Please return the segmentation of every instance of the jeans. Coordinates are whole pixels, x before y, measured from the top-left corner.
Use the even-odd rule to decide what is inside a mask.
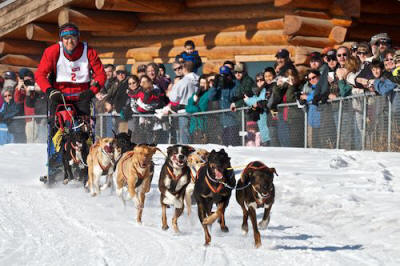
[[[189,117],[182,116],[178,118],[179,124],[179,133],[178,131],[179,137],[179,144],[189,144],[190,137],[189,130]]]

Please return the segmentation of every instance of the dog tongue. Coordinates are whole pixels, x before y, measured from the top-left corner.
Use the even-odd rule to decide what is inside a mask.
[[[215,175],[217,179],[221,179],[223,176],[223,175],[220,171],[216,170],[215,171]]]
[[[104,150],[108,153],[112,153],[113,150],[112,147],[107,145],[108,146],[105,146]]]

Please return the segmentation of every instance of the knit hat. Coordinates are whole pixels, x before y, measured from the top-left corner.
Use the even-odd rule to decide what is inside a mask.
[[[237,63],[234,67],[234,71],[237,72],[244,72],[244,65],[241,63]]]
[[[118,65],[115,70],[116,72],[121,71],[127,72],[126,71],[125,66],[123,65]]]
[[[395,62],[400,60],[400,50],[396,50],[394,57],[394,60]]]
[[[289,56],[289,51],[286,49],[282,49],[278,50],[278,51],[275,56],[277,58],[288,58]]]
[[[222,76],[222,74],[230,75],[232,74],[230,68],[226,66],[221,66],[219,70],[219,72]]]
[[[79,37],[80,34],[79,29],[75,24],[71,23],[66,23],[61,26],[59,32],[59,37],[61,38],[65,36],[70,35]]]

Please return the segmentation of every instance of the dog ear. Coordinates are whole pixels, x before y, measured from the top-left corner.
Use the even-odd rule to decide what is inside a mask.
[[[277,176],[279,176],[277,173],[275,168],[269,168],[269,172],[273,175],[274,174]]]
[[[167,148],[167,152],[168,156],[170,156],[174,147],[175,146],[170,146],[168,147]]]
[[[193,147],[188,145],[186,145],[187,148],[189,153],[192,153],[196,151],[197,150]]]
[[[241,177],[242,178],[240,178],[243,184],[246,185],[250,182],[250,179],[252,175],[253,171],[246,169],[242,172]]]

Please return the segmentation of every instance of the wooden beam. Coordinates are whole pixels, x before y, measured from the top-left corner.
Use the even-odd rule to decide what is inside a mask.
[[[274,4],[276,7],[297,8],[301,8],[323,10],[327,10],[331,14],[341,16],[356,17],[360,17],[360,0],[274,0]]]
[[[153,22],[139,23],[135,30],[122,32],[113,31],[101,32],[91,32],[92,36],[103,37],[112,37],[143,36],[176,35],[182,34],[184,35],[223,32],[248,31],[249,36],[255,31],[260,30],[276,30],[283,29],[283,18],[279,19],[263,20],[252,19],[254,20],[219,20],[212,23],[208,21],[204,21],[182,22],[178,23],[174,22],[165,22],[161,23],[157,22]]]
[[[309,64],[309,55],[313,52],[322,52],[322,50],[321,48],[313,47],[307,47],[304,46],[300,47],[296,47],[294,51],[295,56],[294,57],[294,61],[296,65],[300,65]]]
[[[334,0],[274,0],[274,3],[275,7],[290,7],[314,9],[328,9],[331,5],[333,1]]]
[[[267,4],[272,3],[275,1],[273,0],[186,0],[185,3],[188,8],[210,7],[225,6],[241,5],[252,4]]]
[[[100,59],[103,65],[104,64],[111,64],[118,65],[135,64],[136,62],[136,60],[135,59],[127,58],[102,58]]]
[[[330,20],[310,18],[290,15],[286,15],[284,18],[284,30],[285,34],[292,35],[311,36],[324,37],[328,36],[334,26]]]
[[[361,3],[361,12],[364,13],[383,14],[388,15],[392,15],[392,17],[396,17],[393,15],[397,14],[400,14],[400,3],[396,0],[377,1],[371,0],[363,0]]]
[[[55,42],[59,41],[59,27],[55,24],[33,23],[31,23],[26,26],[26,37],[28,40],[32,40],[48,42]],[[86,32],[81,32],[80,35],[80,40],[85,41],[89,41],[91,37],[90,33]]]
[[[324,19],[331,19],[331,17],[328,13],[321,11],[314,11],[299,9],[294,11],[294,15],[305,17],[317,18]]]
[[[281,18],[289,11],[284,8],[275,8],[271,5],[265,4],[260,4],[258,5],[234,6],[228,6],[209,8],[196,8],[186,9],[185,12],[178,14],[150,14],[146,13],[138,14],[138,16],[141,22],[155,22],[178,21],[195,21],[233,19],[258,19],[262,18],[264,19]]]
[[[385,14],[377,14],[367,13],[363,13],[359,18],[355,20],[355,23],[364,24],[374,24],[391,26],[400,25],[400,16],[394,16],[396,15],[389,16]]]
[[[163,0],[151,0],[153,1],[145,0],[137,0],[133,1],[125,0],[95,0],[95,4],[98,9],[102,10],[125,11],[134,12],[157,13],[163,13],[174,14],[179,13],[183,11],[185,7],[183,1],[179,0],[171,0],[167,1]]]
[[[182,51],[182,47],[141,47],[143,48],[121,49],[98,49],[99,57],[102,58],[133,58],[138,61],[152,61],[153,59],[158,57],[163,58],[173,58]],[[282,46],[219,46],[209,49],[206,47],[196,47],[200,55],[212,60],[217,59],[233,58],[237,55],[252,55],[275,54],[280,49],[286,48],[293,54],[295,47],[286,45]]]
[[[94,47],[102,47],[127,48],[153,46],[158,47],[164,46],[183,47],[186,40],[191,39],[198,46],[205,46],[209,47],[218,46],[229,46],[252,45],[284,45],[288,44],[287,37],[282,30],[260,30],[262,31],[257,31],[251,34],[245,31],[231,32],[222,32],[210,35],[205,34],[173,36],[156,36],[134,37],[120,37],[92,38],[90,41],[90,45]]]
[[[11,32],[8,33],[2,36],[2,38],[7,39],[11,39],[26,40],[25,26],[23,26],[21,27],[16,29]]]
[[[334,26],[336,27],[333,27],[328,37],[330,40],[336,43],[340,43],[344,42],[347,32],[347,28],[339,26]]]
[[[337,43],[325,37],[318,37],[300,36],[294,36],[289,39],[289,43],[292,45],[299,46],[307,46],[321,48],[329,47],[333,47]]]
[[[5,64],[18,66],[35,67],[39,64],[40,60],[40,56],[17,55],[12,54],[8,54],[0,58],[0,64]]]
[[[0,73],[3,73],[7,71],[12,71],[17,72],[22,68],[27,67],[25,66],[19,66],[3,64],[0,64]],[[29,68],[28,66],[28,70],[29,69],[33,72],[37,71],[36,70],[36,68]]]
[[[35,55],[41,55],[46,47],[46,44],[41,42],[30,41],[14,40],[5,40],[0,42],[0,54],[14,54]]]
[[[43,41],[50,42],[54,42],[58,40],[59,38],[59,29],[58,25],[54,24],[35,23],[31,23],[26,26],[26,38],[29,40]]]
[[[398,29],[398,26],[388,26],[382,27],[381,25],[371,24],[359,24],[353,26],[349,28],[348,33],[346,37],[346,40],[351,41],[370,41],[370,38],[374,35],[383,32],[387,32],[392,39],[394,44],[399,43],[400,43],[400,33]]]
[[[37,0],[33,1],[22,1],[23,3],[13,9],[8,11],[6,16],[0,16],[0,37],[30,22],[63,6],[69,4],[73,0]]]
[[[73,22],[83,31],[132,31],[136,26],[138,21],[135,15],[125,12],[98,11],[85,9],[77,9],[63,8],[60,12],[58,18],[58,22],[59,26],[69,22]]]

